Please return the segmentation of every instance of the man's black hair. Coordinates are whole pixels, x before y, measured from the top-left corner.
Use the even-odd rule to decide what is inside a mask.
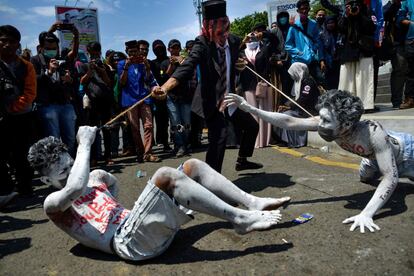
[[[323,94],[318,98],[318,102],[316,108],[318,111],[323,108],[327,108],[331,110],[336,115],[337,119],[341,124],[348,123],[354,124],[358,122],[363,114],[364,110],[363,104],[359,97],[353,96],[350,92],[342,90],[332,89]]]
[[[136,40],[132,40],[125,42],[126,51],[127,50],[131,48],[138,48],[138,44]]]
[[[53,43],[54,42],[59,43],[59,40],[55,34],[50,32],[43,32],[39,34],[39,42],[40,46],[44,46],[45,42]]]
[[[140,45],[144,45],[147,46],[149,49],[149,42],[145,40],[138,40],[137,42],[138,48]]]
[[[101,52],[101,44],[99,42],[95,41],[93,42],[89,42],[87,45],[87,50],[88,52],[93,51],[97,51]]]
[[[7,36],[11,37],[15,39],[16,39],[19,43],[21,39],[21,35],[17,28],[13,27],[15,26],[7,25],[3,25],[1,26],[0,27],[0,36],[6,35]]]
[[[310,1],[308,0],[299,0],[296,4],[296,8],[299,9],[302,5],[306,5],[305,4],[309,6],[310,5]]]
[[[268,26],[264,23],[257,23],[253,26],[252,31],[261,30],[265,31],[267,27]]]

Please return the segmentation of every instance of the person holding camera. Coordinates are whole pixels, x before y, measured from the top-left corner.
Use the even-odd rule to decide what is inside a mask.
[[[147,59],[149,44],[146,40],[137,41],[133,40],[125,43],[128,58],[119,62],[118,67],[119,84],[122,88],[121,105],[125,109],[130,107],[143,98],[148,95],[153,87],[158,85],[150,69],[150,65]],[[160,162],[160,158],[152,154],[153,127],[151,107],[152,99],[148,98],[141,104],[127,112],[128,119],[131,125],[132,133],[136,149],[138,163],[147,162]],[[144,143],[142,140],[140,130],[140,120],[142,121],[144,132]]]
[[[35,100],[35,108],[40,121],[43,137],[52,136],[59,138],[66,144],[71,155],[75,156],[76,130],[76,115],[74,107],[72,103],[75,100],[77,87],[75,83],[76,75],[74,68],[74,64],[78,54],[79,42],[79,32],[73,24],[67,24],[60,22],[55,22],[47,32],[40,33],[39,38],[39,54],[33,57],[31,61],[34,66],[37,76],[37,96]],[[73,35],[72,48],[64,59],[59,53],[59,38],[52,32],[70,30]]]
[[[33,134],[31,130],[33,125],[32,118],[32,103],[36,95],[36,75],[32,64],[17,55],[16,52],[20,45],[21,34],[14,26],[8,25],[0,26],[0,133],[0,178],[2,182],[0,186],[0,208],[4,206],[18,194],[28,196],[32,195],[32,188],[31,183],[33,175],[33,170],[28,163],[26,158],[28,150],[33,140]],[[14,171],[17,193],[14,190],[15,186],[11,176],[13,169]]]
[[[110,69],[105,66],[101,58],[101,46],[99,42],[90,42],[87,46],[87,52],[90,58],[90,62],[79,66],[78,71],[80,75],[80,83],[85,91],[83,108],[86,111],[87,125],[100,127],[111,119],[112,115],[113,93],[111,88],[113,84],[108,75]],[[111,131],[106,128],[102,129],[105,150],[104,155],[105,162],[109,165],[113,164],[111,157]],[[95,165],[101,154],[101,146],[100,135],[98,135],[92,148],[92,153],[91,164]]]
[[[266,24],[260,23],[254,26],[251,33],[250,33],[242,40],[242,54],[247,61],[247,65],[267,80],[270,81],[271,70],[271,66],[275,65],[281,68],[283,64],[280,58],[281,54],[279,44],[281,43],[276,36],[271,32],[266,30]],[[245,93],[245,97],[248,103],[262,110],[273,111],[273,97],[274,95],[271,87],[248,70],[243,70],[240,74],[240,81],[242,89]],[[267,147],[270,143],[271,131],[271,125],[260,119],[255,118],[259,124],[259,132],[256,139],[255,146],[257,148]]]
[[[366,112],[374,111],[374,67],[373,63],[374,45],[374,37],[376,26],[368,14],[367,8],[361,0],[347,0],[346,2],[344,15],[338,19],[338,28],[341,38],[339,45],[339,56],[341,65],[340,70],[340,76],[338,89],[349,91],[354,95],[359,97],[362,101]]]

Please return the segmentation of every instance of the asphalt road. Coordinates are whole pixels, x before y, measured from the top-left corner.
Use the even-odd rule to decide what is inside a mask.
[[[264,168],[256,171],[237,172],[233,169],[238,150],[227,150],[222,173],[242,189],[259,196],[292,196],[292,202],[282,210],[284,220],[278,227],[268,231],[239,235],[232,230],[230,223],[202,214],[197,214],[195,219],[183,227],[168,250],[157,258],[146,262],[128,263],[119,258],[84,247],[54,226],[43,213],[42,203],[46,195],[54,190],[38,183],[34,199],[19,199],[0,213],[0,275],[222,275],[410,275],[414,275],[414,184],[406,179],[402,179],[390,200],[376,216],[376,222],[381,228],[380,232],[362,234],[357,231],[349,232],[350,225],[342,225],[342,219],[358,214],[372,196],[375,186],[360,184],[356,167],[360,158],[341,157],[308,148],[300,149],[301,154],[287,154],[273,148],[257,149],[253,160],[264,163]],[[130,209],[145,185],[148,177],[160,166],[176,167],[189,157],[177,159],[166,159],[157,164],[149,163],[137,165],[132,158],[119,159],[115,165],[104,168],[120,178],[120,201]],[[314,219],[301,225],[292,224],[292,219],[305,212],[313,213]],[[147,177],[136,178],[137,169],[147,172]],[[205,152],[191,154],[196,158],[204,160]],[[352,164],[349,168],[337,165]],[[308,156],[318,156],[325,159],[312,158]],[[324,159],[335,161],[328,164]]]

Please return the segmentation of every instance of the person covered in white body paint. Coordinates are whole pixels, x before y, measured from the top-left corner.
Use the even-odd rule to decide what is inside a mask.
[[[114,254],[128,260],[143,260],[158,256],[167,249],[180,227],[191,219],[192,210],[208,214],[231,222],[236,232],[242,234],[257,230],[266,230],[277,224],[281,219],[280,211],[276,209],[291,199],[289,197],[277,198],[260,198],[244,192],[205,163],[196,159],[188,159],[177,169],[166,167],[159,168],[149,181],[132,210],[125,209],[116,199],[118,189],[117,180],[113,175],[102,170],[95,170],[89,173],[90,151],[97,131],[96,127],[79,127],[77,138],[79,144],[75,161],[70,157],[65,146],[59,139],[51,137],[45,138],[34,144],[29,151],[28,159],[32,166],[42,174],[42,181],[52,184],[61,190],[52,193],[45,199],[44,209],[49,218],[60,228],[83,245]],[[236,203],[244,206],[248,209],[236,208],[228,203]]]
[[[360,167],[360,180],[366,183],[378,179],[382,174],[382,179],[373,196],[361,213],[355,216],[345,219],[343,223],[353,223],[350,230],[360,227],[360,232],[364,233],[366,227],[372,232],[380,229],[373,221],[374,214],[387,202],[397,185],[399,177],[407,177],[414,182],[414,137],[409,134],[384,130],[379,122],[368,120],[359,121],[364,111],[362,101],[357,97],[346,91],[336,90],[330,90],[319,97],[316,107],[320,116],[306,119],[292,117],[285,114],[263,111],[251,106],[240,96],[233,94],[229,94],[224,101],[229,105],[236,105],[243,110],[259,117],[275,126],[287,129],[317,131],[322,138],[329,142],[333,141],[345,150],[363,157]]]

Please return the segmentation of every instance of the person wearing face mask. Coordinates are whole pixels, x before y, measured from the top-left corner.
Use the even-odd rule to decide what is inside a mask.
[[[235,92],[236,65],[244,66],[244,60],[238,60],[241,39],[229,33],[230,21],[226,14],[226,1],[220,0],[211,0],[202,2],[203,22],[202,34],[195,39],[195,43],[190,54],[176,70],[166,83],[160,87],[156,87],[152,92],[154,97],[165,98],[167,93],[179,84],[186,82],[193,77],[194,71],[198,64],[200,73],[199,89],[197,89],[192,106],[192,110],[200,110],[200,115],[205,118],[209,136],[209,145],[206,156],[206,162],[216,171],[221,172],[225,152],[228,120],[231,120],[236,128],[242,131],[239,156],[236,162],[236,170],[257,169],[264,165],[248,161],[247,158],[252,156],[255,142],[259,128],[258,124],[251,115],[236,109],[226,109],[223,102],[225,93]]]
[[[169,118],[167,104],[166,106],[166,101],[154,99],[155,111],[154,109],[153,116],[155,117],[156,125],[156,135],[155,139],[157,144],[163,144],[163,151],[166,153],[172,150],[169,145],[168,136]],[[152,46],[152,50],[156,58],[150,61],[151,70],[158,84],[161,85],[165,83],[168,79],[168,75],[161,69],[161,65],[164,61],[169,60],[167,54],[167,50],[166,46],[163,41],[158,39],[153,41]]]
[[[305,119],[292,117],[285,114],[263,111],[251,106],[240,96],[233,94],[227,96],[225,102],[229,105],[234,105],[263,119],[275,126],[287,129],[315,131],[326,141],[338,144],[342,149],[355,154],[363,158],[361,162],[359,171],[360,181],[366,183],[373,183],[380,181],[372,197],[360,214],[345,219],[342,223],[352,223],[350,231],[360,228],[361,233],[365,233],[365,227],[371,232],[381,229],[373,221],[373,217],[390,198],[398,183],[399,177],[407,177],[414,182],[414,138],[411,134],[396,132],[384,129],[379,122],[368,120],[360,120],[364,110],[363,102],[357,97],[346,91],[333,89],[328,91],[319,97],[316,108],[319,112],[319,116]]]
[[[296,62],[291,65],[288,72],[294,82],[291,93],[296,102],[307,110],[312,114],[316,114],[315,106],[318,100],[319,92],[316,82],[309,74],[308,68],[305,64]],[[281,128],[275,128],[274,131],[278,139],[281,143],[283,145],[296,148],[306,146],[307,142],[307,131],[290,130]],[[310,116],[291,102],[289,101],[284,105],[279,106],[278,112],[291,116],[301,118],[306,118]]]
[[[318,25],[321,30],[325,28],[324,24],[326,17],[326,10],[322,8],[321,8],[317,10],[315,15],[315,19],[318,24]]]
[[[79,41],[79,35],[78,31],[74,25],[62,24],[61,22],[57,22],[50,27],[49,32],[42,32],[39,36],[39,49],[40,53],[32,58],[31,61],[34,66],[37,76],[37,95],[35,102],[36,111],[41,125],[42,133],[42,137],[51,136],[59,138],[67,145],[70,154],[74,157],[75,152],[76,134],[76,120],[77,116],[73,105],[76,95],[77,87],[75,87],[77,75],[74,69],[74,64],[78,55]],[[73,35],[72,48],[66,56],[64,60],[59,54],[59,40],[53,32],[62,30],[67,28]]]
[[[275,35],[271,32],[266,30],[266,24],[258,24],[252,28],[253,33],[247,34],[242,43],[242,54],[247,61],[247,65],[267,80],[270,81],[271,65],[270,59],[276,56],[280,56],[279,45],[280,43]],[[264,93],[259,91],[258,85],[259,81],[258,77],[248,70],[243,70],[240,74],[240,83],[246,99],[250,104],[263,110],[272,111],[273,109],[273,91],[267,84]],[[271,136],[271,125],[260,119],[255,118],[259,124],[259,132],[255,144],[255,148],[261,148],[269,145]],[[279,57],[277,63],[282,64]],[[259,86],[266,83],[262,81]]]
[[[286,41],[287,35],[290,27],[289,20],[290,15],[289,14],[286,10],[282,10],[278,12],[277,17],[277,21],[275,22],[277,26],[281,31],[283,36],[284,41]]]
[[[337,48],[338,39],[337,20],[336,16],[328,16],[325,21],[323,30],[320,34],[320,47],[318,51],[320,60],[320,66],[321,70],[324,74],[326,79],[325,86],[326,89],[336,89],[339,83],[340,63]]]
[[[309,0],[299,0],[296,5],[299,17],[295,20],[294,24],[290,27],[285,44],[285,49],[291,57],[291,62],[300,62],[306,64],[309,68],[309,72],[315,79],[320,84],[324,82],[324,80],[319,69],[319,62],[317,53],[320,41],[319,40],[319,33],[320,31],[317,23],[312,19],[308,18],[308,14],[310,10]]]
[[[87,44],[87,51],[89,58],[89,62],[78,66],[78,72],[80,76],[80,83],[82,86],[85,93],[82,97],[86,97],[89,104],[84,104],[83,108],[87,116],[86,125],[95,126],[100,127],[110,120],[113,114],[112,110],[113,106],[113,91],[112,93],[113,82],[110,78],[111,72],[109,66],[103,63],[101,56],[101,46],[99,42],[91,42]],[[104,160],[107,165],[111,165],[114,163],[111,157],[111,130],[106,128],[102,129],[105,150],[104,153]],[[97,162],[101,157],[101,136],[99,132],[94,144],[93,143],[91,162],[92,166],[96,166]]]

